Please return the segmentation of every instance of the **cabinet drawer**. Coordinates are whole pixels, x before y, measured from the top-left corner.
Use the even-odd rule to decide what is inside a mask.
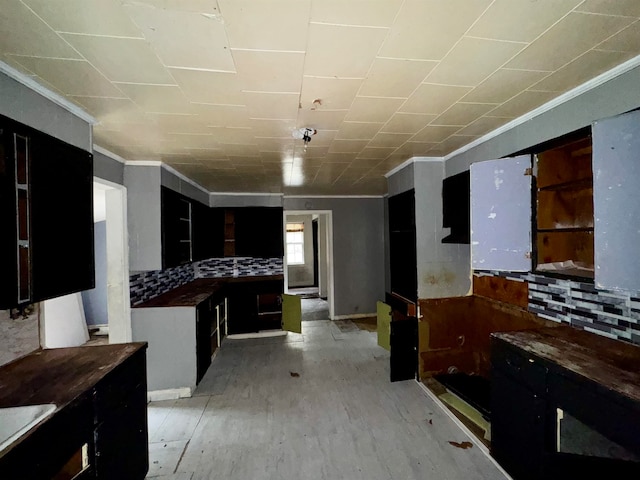
[[[496,339],[492,339],[491,352],[491,356],[492,368],[498,370],[523,384],[535,392],[541,394],[546,391],[546,380],[548,369],[540,363],[532,356],[528,356],[508,347]]]

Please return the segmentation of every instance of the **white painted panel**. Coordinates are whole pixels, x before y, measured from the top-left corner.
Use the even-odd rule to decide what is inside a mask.
[[[525,175],[525,171],[532,166],[530,154],[516,157],[475,163],[471,165],[471,217],[472,265],[474,269],[512,271],[531,271],[531,261],[529,253],[531,249],[531,176]]]
[[[638,188],[640,177],[640,110],[634,112],[595,122],[593,128],[594,218],[595,276],[596,285],[601,288],[620,289],[636,291],[640,289],[640,256],[636,255],[640,241],[640,189]]]

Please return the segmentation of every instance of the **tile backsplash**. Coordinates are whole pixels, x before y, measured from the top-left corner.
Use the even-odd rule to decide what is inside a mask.
[[[283,261],[281,257],[265,258],[241,257],[227,257],[223,258],[212,258],[163,270],[136,273],[130,276],[130,287],[131,305],[134,306],[191,281],[197,278],[224,278],[283,274]]]
[[[39,327],[39,304],[33,304],[34,309],[27,314],[23,315],[19,315],[15,318],[11,318],[11,311],[7,310],[0,310],[0,365],[3,365],[11,361],[40,348]]]
[[[531,273],[482,271],[474,271],[475,276],[497,276],[518,281],[528,282],[529,291],[528,298],[528,310],[542,317],[553,321],[560,322],[604,336],[640,345],[640,292],[613,291],[596,288],[593,284],[579,281],[557,278]]]

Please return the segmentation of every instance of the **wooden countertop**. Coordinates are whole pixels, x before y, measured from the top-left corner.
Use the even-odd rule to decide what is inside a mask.
[[[0,367],[0,407],[5,407],[51,403],[55,403],[57,412],[94,387],[97,383],[126,359],[141,349],[147,349],[147,343],[128,343],[107,345],[39,350]]]
[[[566,326],[568,327],[546,328],[525,331],[492,333],[492,336],[563,368],[575,374],[593,381],[609,389],[640,403],[640,347]]]
[[[197,279],[137,305],[131,308],[175,307],[183,306],[194,307],[206,299],[211,295],[219,291],[227,284],[238,284],[262,281],[284,281],[284,275],[262,275],[260,276],[228,277],[218,278],[206,278]]]

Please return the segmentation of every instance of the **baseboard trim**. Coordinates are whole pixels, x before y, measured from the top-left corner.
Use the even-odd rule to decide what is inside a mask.
[[[189,387],[185,387],[181,388],[169,389],[149,391],[147,393],[147,401],[150,402],[154,401],[173,400],[183,398],[187,398],[192,397],[193,389]]]
[[[252,332],[253,333],[235,334],[227,335],[226,338],[229,339],[250,339],[265,338],[282,336],[286,336],[288,332],[283,330],[266,330],[268,331]]]
[[[496,467],[505,477],[508,480],[514,480],[498,463],[491,455],[489,449],[483,443],[479,441],[466,425],[463,424],[449,409],[439,398],[420,381],[416,380],[416,382],[419,386],[427,395],[468,437],[471,441]]]
[[[354,319],[372,317],[376,317],[378,313],[367,313],[365,314],[357,314],[341,315],[337,315],[332,318],[332,320],[343,320]]]

